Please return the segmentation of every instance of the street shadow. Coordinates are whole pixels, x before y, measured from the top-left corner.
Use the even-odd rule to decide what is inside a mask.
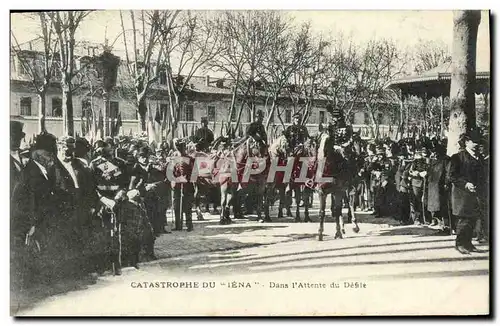
[[[376,235],[383,236],[402,235],[411,235],[420,237],[435,236],[447,236],[439,232],[439,230],[425,226],[403,226],[399,227],[379,230],[371,234]]]
[[[462,257],[449,257],[445,258],[441,257],[437,258],[408,259],[386,260],[380,260],[356,262],[333,262],[316,264],[298,265],[294,265],[293,270],[337,267],[360,266],[403,264],[433,263],[463,262],[464,261],[482,261],[489,260],[489,257],[485,256],[464,256]],[[262,268],[257,271],[259,272],[277,272],[290,269],[290,266],[281,267],[280,265],[276,267],[266,268]],[[425,249],[429,251],[429,248]]]
[[[445,243],[453,240],[440,239],[432,241],[417,241],[390,243],[371,245],[350,246],[318,250],[311,250],[285,254],[263,255],[257,255],[255,254],[240,258],[233,256],[215,256],[208,253],[202,257],[178,257],[178,262],[182,261],[182,265],[189,269],[195,267],[197,273],[201,273],[203,268],[197,268],[203,262],[211,272],[216,270],[221,272],[234,267],[238,268],[238,271],[249,270],[249,268],[258,266],[271,265],[303,261],[308,261],[322,259],[326,259],[330,260],[336,258],[374,255],[393,254],[426,250],[431,250],[452,249],[454,245]],[[410,248],[376,251],[368,251],[357,253],[334,253],[343,250],[366,248],[374,248],[392,246],[430,243],[439,242],[445,244],[440,246],[431,248],[426,247],[422,248]],[[275,262],[265,261],[279,257],[279,261]],[[315,257],[302,257],[308,254],[315,254]],[[166,261],[164,266],[169,265]],[[283,268],[296,268],[294,267],[285,267]],[[324,255],[316,255],[322,253]]]
[[[24,310],[32,309],[33,308],[42,301],[50,297],[71,292],[87,290],[91,286],[95,285],[99,282],[106,283],[95,274],[94,275],[90,275],[77,279],[71,279],[59,280],[50,284],[34,284],[28,288],[24,289],[18,293],[11,293],[10,308],[10,313],[14,316]]]

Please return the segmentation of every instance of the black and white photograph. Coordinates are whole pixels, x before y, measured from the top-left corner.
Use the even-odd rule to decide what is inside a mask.
[[[9,237],[10,315],[14,317],[65,316],[245,317],[264,316],[487,316],[491,315],[490,156],[492,132],[491,109],[491,32],[494,13],[489,10],[341,10],[124,9],[9,11],[10,212]]]

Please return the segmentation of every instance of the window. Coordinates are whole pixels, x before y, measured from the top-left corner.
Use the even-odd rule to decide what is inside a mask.
[[[236,111],[236,107],[235,110],[232,112],[231,121],[235,122],[237,121],[238,113]],[[231,112],[231,107],[229,107],[228,110],[228,112]]]
[[[90,118],[92,116],[91,107],[91,103],[89,99],[83,99],[82,102],[82,117],[86,118]]]
[[[326,121],[325,116],[325,111],[319,111],[319,123],[324,123],[326,122],[325,119]]]
[[[160,111],[162,115],[162,117],[167,117],[168,115],[168,104],[160,104]]]
[[[31,116],[31,97],[22,97],[20,100],[20,115],[25,116]]]
[[[22,75],[27,75],[31,72],[29,72],[29,68],[27,67],[28,63],[26,59],[22,58],[24,59],[17,58],[18,66],[18,73]]]
[[[186,105],[185,108],[185,121],[194,121],[194,109],[193,105]]]
[[[291,123],[292,117],[292,111],[290,110],[286,110],[285,113],[285,123]]]
[[[115,101],[111,101],[110,103],[110,107],[109,116],[111,119],[116,119],[118,115],[119,109],[119,103]]]
[[[215,106],[208,106],[207,111],[207,115],[208,121],[216,121],[216,113]]]
[[[166,85],[167,81],[166,71],[160,71],[159,74],[159,84],[162,85]]]
[[[364,114],[364,124],[368,125],[369,124],[371,123],[370,120],[369,114],[366,112]]]
[[[62,117],[62,102],[61,98],[55,97],[53,98],[52,99],[52,106],[51,115],[49,116],[56,117]]]

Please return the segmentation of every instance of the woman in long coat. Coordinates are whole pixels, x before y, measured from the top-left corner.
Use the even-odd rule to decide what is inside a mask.
[[[448,212],[446,182],[446,171],[449,160],[445,152],[445,148],[437,144],[434,151],[435,153],[435,158],[431,163],[428,170],[427,206],[427,210],[432,214],[432,225],[439,225],[444,229],[445,220],[448,216]]]

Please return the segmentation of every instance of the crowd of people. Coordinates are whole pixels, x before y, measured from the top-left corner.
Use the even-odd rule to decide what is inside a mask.
[[[39,134],[30,148],[20,148],[24,135],[22,122],[12,121],[10,138],[11,154],[11,285],[17,289],[42,282],[56,282],[62,278],[112,269],[115,274],[120,274],[123,266],[138,266],[139,261],[155,259],[154,247],[155,239],[165,231],[167,211],[173,205],[175,226],[173,230],[181,231],[185,220],[186,231],[193,231],[192,212],[195,201],[195,185],[189,182],[175,183],[165,177],[168,163],[172,157],[188,157],[191,163],[182,163],[175,166],[173,175],[190,177],[193,159],[184,140],[178,139],[155,146],[148,144],[147,137],[122,136],[100,140],[92,144],[83,137],[63,137],[59,139],[47,132]],[[449,158],[446,154],[446,139],[419,137],[406,138],[396,141],[389,139],[364,141],[343,122],[343,117],[334,111],[329,125],[320,129],[319,134],[310,136],[307,129],[301,123],[301,115],[295,115],[293,125],[283,131],[294,149],[308,139],[320,139],[323,133],[336,134],[336,146],[344,153],[350,151],[364,161],[350,190],[348,201],[359,210],[372,211],[376,217],[390,216],[397,219],[403,224],[429,224],[438,226],[443,234],[457,233],[456,248],[463,254],[476,250],[471,241],[474,234],[482,242],[488,237],[489,147],[478,130],[472,130],[463,135],[460,141],[463,150]],[[213,132],[208,128],[206,119],[202,119],[202,125],[192,137],[198,151],[209,152],[217,149],[222,140],[214,138]],[[261,112],[257,112],[257,120],[247,128],[247,135],[242,139],[229,141],[224,144],[236,146],[250,136],[266,145],[268,141]]]

